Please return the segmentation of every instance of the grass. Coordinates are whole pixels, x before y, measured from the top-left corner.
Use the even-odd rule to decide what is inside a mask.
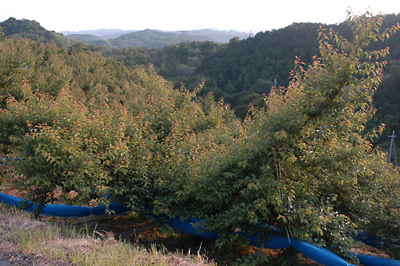
[[[30,215],[14,210],[11,211],[0,205],[0,252],[1,250],[0,259],[12,257],[19,258],[18,263],[29,261],[35,265],[216,265],[208,260],[197,251],[197,255],[178,253],[171,253],[164,249],[159,249],[154,244],[149,248],[144,248],[126,241],[120,240],[116,240],[113,233],[109,232],[105,232],[101,233],[95,230],[91,232],[87,226],[79,228],[70,223],[61,225],[47,221],[41,221],[33,219]]]

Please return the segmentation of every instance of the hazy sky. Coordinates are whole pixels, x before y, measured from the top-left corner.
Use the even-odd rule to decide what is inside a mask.
[[[116,0],[112,1],[96,0],[69,0],[65,1],[49,0],[2,0],[0,4],[0,22],[12,17],[19,19],[35,20],[48,30],[61,31],[73,31],[97,29],[112,29],[135,30],[151,29],[168,30],[188,30],[210,28],[224,30],[237,30],[256,33],[262,31],[277,29],[287,26],[294,22],[315,22],[329,24],[343,22],[346,18],[346,10],[350,6],[355,13],[364,13],[367,8],[374,14],[381,12],[388,14],[400,14],[400,1],[375,1],[363,0],[359,1],[347,0],[336,0],[332,1],[310,0],[297,1],[289,0],[240,0],[203,0],[199,1],[181,0]]]

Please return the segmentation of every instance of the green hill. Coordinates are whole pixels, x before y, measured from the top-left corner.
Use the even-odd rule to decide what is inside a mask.
[[[0,23],[0,28],[1,26],[3,32],[6,37],[10,37],[12,36],[16,38],[27,38],[36,41],[42,41],[47,42],[54,41],[58,45],[64,45],[66,46],[68,42],[68,38],[64,36],[53,31],[49,31],[42,27],[39,22],[34,20],[30,20],[24,19],[20,20],[10,17],[10,18]],[[70,44],[75,44],[79,42],[78,40],[74,39],[70,39]]]
[[[104,39],[95,35],[89,34],[71,34],[66,36],[68,36],[68,37],[80,40],[81,41],[89,43],[92,42],[97,41],[104,40]]]
[[[211,38],[203,36],[193,35],[183,32],[179,33],[175,32],[162,32],[162,31],[146,29],[146,30],[131,33],[123,35],[117,38],[108,40],[101,40],[90,42],[88,43],[110,47],[122,48],[127,47],[135,47],[158,48],[160,49],[166,46],[183,42],[212,40]]]

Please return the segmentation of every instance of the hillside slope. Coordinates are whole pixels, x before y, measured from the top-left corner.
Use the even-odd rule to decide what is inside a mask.
[[[16,38],[27,38],[36,41],[40,40],[46,42],[54,41],[58,45],[64,45],[66,46],[68,42],[68,38],[64,36],[53,31],[49,31],[42,27],[39,22],[33,20],[21,19],[23,20],[18,20],[12,17],[2,22],[0,22],[0,26],[3,32],[6,37],[10,37],[12,36]],[[75,44],[81,42],[77,40],[70,38],[70,44]]]

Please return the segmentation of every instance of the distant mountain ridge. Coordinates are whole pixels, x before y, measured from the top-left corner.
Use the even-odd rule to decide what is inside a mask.
[[[93,35],[99,37],[103,39],[112,39],[120,37],[122,35],[136,31],[138,30],[130,30],[112,29],[99,29],[95,30],[91,30],[75,31],[64,31],[58,32],[66,36],[69,35]]]
[[[166,46],[183,42],[201,41],[212,41],[212,39],[205,36],[193,35],[186,32],[164,32],[150,29],[121,35],[119,37],[111,39],[107,39],[91,34],[76,34],[65,36],[63,34],[49,31],[44,28],[36,20],[18,20],[11,17],[5,21],[0,22],[0,26],[3,32],[6,37],[28,38],[37,41],[41,40],[47,42],[54,41],[59,45],[68,45],[68,43],[72,45],[78,42],[85,42],[89,44],[99,45],[110,48],[141,47],[162,49]],[[105,37],[125,33],[121,30],[96,30],[92,32]]]
[[[252,36],[253,34],[248,32],[234,31],[235,30],[226,31],[210,29],[197,29],[199,30],[179,31],[170,31],[152,30],[155,31],[167,33],[180,34],[184,33],[195,36],[207,37],[209,41],[210,40],[221,43],[228,43],[231,38],[235,37],[239,37],[239,39],[244,39]],[[68,35],[79,40],[86,41],[83,39],[88,37],[78,35],[93,35],[107,40],[111,39],[115,39],[127,34],[134,33],[142,32],[144,31],[134,30],[108,29],[100,29],[96,30],[70,31],[61,31],[60,33],[64,35]],[[92,37],[93,40],[97,38]],[[149,29],[143,30],[148,31]],[[201,38],[199,37],[193,37],[196,38]]]
[[[86,42],[90,44],[98,45],[111,48],[115,48],[136,47],[157,48],[161,49],[166,46],[183,42],[201,41],[212,41],[212,39],[206,36],[194,35],[189,34],[186,32],[165,32],[154,30],[147,29],[142,31],[133,32],[125,34],[113,39],[104,39],[94,35],[86,34],[74,34],[69,36]]]
[[[42,27],[38,21],[25,19],[19,20],[11,17],[0,24],[3,29],[5,36],[13,36],[32,39],[37,41],[41,39],[45,41],[54,41],[60,45],[73,44],[80,41],[85,42],[89,44],[98,45],[110,48],[141,47],[145,47],[150,49],[155,48],[161,49],[169,45],[176,44],[183,42],[191,42],[196,41],[201,42],[206,41],[210,41],[222,43],[228,43],[231,38],[236,37],[243,39],[251,37],[252,33],[236,31],[225,31],[210,29],[204,29],[185,31],[165,31],[148,29],[139,31],[135,30],[108,29],[104,29],[77,31],[63,31],[59,33],[49,31]]]
[[[249,37],[253,37],[253,36],[252,32],[244,32],[229,30],[231,31],[224,31],[209,29],[201,29],[199,30],[191,30],[187,32],[191,33],[189,34],[206,36],[212,38],[214,41],[222,43],[228,43],[231,38],[235,37],[239,37],[239,39],[245,39]]]

